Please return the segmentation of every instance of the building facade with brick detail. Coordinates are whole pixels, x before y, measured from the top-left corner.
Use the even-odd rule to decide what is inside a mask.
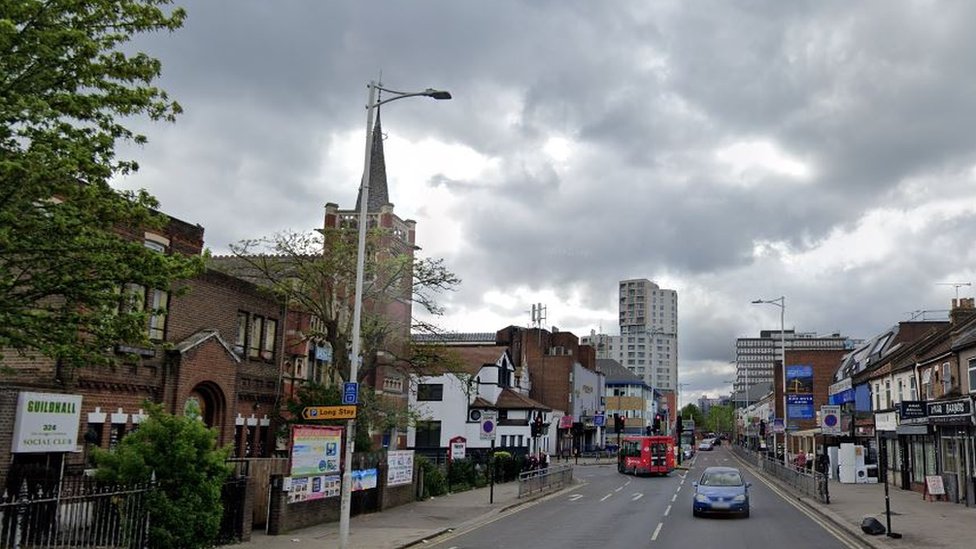
[[[271,456],[275,450],[276,430],[272,411],[279,402],[285,309],[272,295],[250,283],[210,269],[189,280],[177,282],[170,292],[146,291],[147,307],[165,306],[166,315],[150,314],[148,329],[152,345],[117,345],[112,351],[117,359],[113,365],[84,367],[66,372],[52,360],[35,354],[3,353],[3,366],[9,369],[0,382],[0,476],[5,476],[9,469],[21,467],[37,471],[59,467],[62,455],[11,453],[18,394],[23,391],[82,395],[77,451],[63,454],[68,471],[89,466],[92,447],[110,448],[146,418],[146,401],[162,404],[165,411],[176,414],[197,411],[204,422],[216,430],[219,446],[233,445],[234,456]],[[152,232],[122,231],[126,238],[144,238],[147,245],[163,253],[202,254],[204,228],[171,218],[165,229]]]

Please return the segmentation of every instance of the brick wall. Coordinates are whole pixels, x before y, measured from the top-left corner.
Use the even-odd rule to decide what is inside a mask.
[[[813,403],[815,415],[822,405],[829,404],[829,387],[833,382],[833,378],[847,350],[787,350],[786,359],[788,365],[811,365],[813,369]],[[779,368],[775,368],[774,382],[776,398],[776,417],[783,417],[782,413],[782,376]],[[811,429],[819,426],[815,419],[805,420],[795,420],[791,419],[789,424],[796,425],[799,430]]]

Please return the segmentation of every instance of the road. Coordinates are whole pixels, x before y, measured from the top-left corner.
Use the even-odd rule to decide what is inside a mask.
[[[723,447],[710,452],[701,452],[690,463],[690,471],[676,471],[668,477],[635,477],[618,474],[614,465],[578,467],[575,476],[584,482],[574,489],[566,491],[498,517],[493,521],[430,544],[441,549],[479,549],[525,547],[536,549],[566,549],[570,547],[608,548],[621,547],[720,549],[789,547],[793,549],[842,549],[862,546],[825,524],[742,466],[728,449]],[[693,518],[692,513],[693,482],[704,468],[712,465],[735,466],[741,469],[746,480],[751,483],[751,518]]]

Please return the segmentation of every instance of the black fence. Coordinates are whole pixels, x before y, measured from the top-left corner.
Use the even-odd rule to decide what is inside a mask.
[[[0,496],[0,549],[97,547],[102,548],[140,548],[148,545],[148,495],[154,488],[152,483],[125,486],[104,484],[84,476],[64,478],[57,482],[23,480],[15,494],[8,489]]]

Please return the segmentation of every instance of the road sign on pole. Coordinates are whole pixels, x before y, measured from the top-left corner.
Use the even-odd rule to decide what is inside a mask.
[[[355,419],[357,410],[356,406],[309,406],[304,408],[302,412],[302,418],[306,420],[328,420],[351,419]]]
[[[346,382],[343,384],[342,403],[345,405],[354,405],[358,403],[358,383],[354,382]]]
[[[822,434],[828,435],[837,435],[841,434],[840,410],[840,406],[836,405],[821,405],[821,426]]]
[[[495,440],[497,421],[497,412],[485,410],[482,415],[480,433],[480,439],[485,440]]]

